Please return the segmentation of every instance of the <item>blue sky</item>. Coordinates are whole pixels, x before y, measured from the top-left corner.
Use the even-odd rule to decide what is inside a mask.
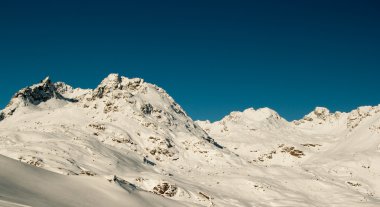
[[[163,87],[194,119],[218,120],[233,110],[242,110],[249,107],[271,107],[288,120],[300,118],[317,106],[326,106],[332,110],[348,111],[362,105],[376,105],[380,103],[379,89],[380,85],[380,4],[375,1],[305,1],[301,0],[287,1],[136,1],[21,1],[10,1],[0,0],[0,69],[1,73],[0,108],[4,107],[16,91],[23,87],[35,83],[49,75],[55,81],[63,81],[76,87],[93,88],[111,72],[130,77],[139,77]]]

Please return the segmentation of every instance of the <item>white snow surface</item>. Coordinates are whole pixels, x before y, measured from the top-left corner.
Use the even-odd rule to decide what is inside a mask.
[[[179,105],[162,89],[139,78],[131,79],[110,73],[95,89],[74,88],[62,82],[54,83],[48,78],[35,85],[20,90],[0,113],[0,155],[0,206],[264,206],[372,206],[380,206],[380,126],[380,106],[364,106],[348,113],[338,112],[332,113],[326,108],[318,107],[302,119],[289,122],[269,108],[256,109],[250,108],[240,112],[233,112],[218,122],[193,121]]]

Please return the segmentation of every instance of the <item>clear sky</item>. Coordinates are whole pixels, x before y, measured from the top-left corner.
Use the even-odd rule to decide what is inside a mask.
[[[128,77],[139,77],[163,87],[194,119],[218,120],[233,110],[242,110],[249,107],[271,107],[288,120],[300,118],[317,106],[325,106],[333,110],[348,111],[362,105],[376,105],[380,103],[380,1],[359,0],[355,1],[311,0],[220,1],[164,1],[128,1],[98,0],[81,1],[0,0],[0,108],[4,107],[15,92],[21,88],[39,81],[48,75],[55,81],[63,81],[75,87],[93,88],[112,71]]]

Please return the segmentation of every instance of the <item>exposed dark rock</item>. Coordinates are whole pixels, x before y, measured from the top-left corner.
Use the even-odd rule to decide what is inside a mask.
[[[173,197],[177,193],[177,189],[178,189],[176,186],[171,184],[167,182],[164,182],[159,184],[153,188],[153,193],[160,195],[166,196],[169,197]]]
[[[149,103],[147,104],[145,104],[140,107],[142,108],[140,108],[143,113],[147,115],[151,114],[153,110],[153,106]]]

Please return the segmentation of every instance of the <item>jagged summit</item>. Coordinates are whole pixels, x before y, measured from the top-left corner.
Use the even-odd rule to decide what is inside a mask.
[[[110,74],[94,89],[86,89],[74,88],[62,82],[53,83],[48,77],[40,83],[21,90],[12,98],[11,102],[3,111],[1,115],[2,122],[11,123],[18,118],[38,115],[34,120],[41,116],[41,122],[47,125],[38,127],[54,131],[52,121],[57,122],[58,129],[66,119],[74,131],[87,128],[88,136],[94,136],[92,140],[97,139],[110,145],[120,144],[121,146],[157,161],[178,159],[182,156],[181,149],[194,149],[193,153],[199,153],[194,150],[202,146],[206,149],[215,148],[222,149],[223,147],[219,145],[199,127],[187,115],[180,105],[162,89],[139,78],[129,78],[114,74]],[[13,119],[8,119],[11,115]],[[66,170],[56,170],[61,172]],[[15,114],[16,110],[20,112]],[[75,171],[75,168],[70,170]]]
[[[23,107],[31,105],[37,105],[48,100],[53,98],[58,99],[66,100],[57,90],[55,86],[52,82],[48,76],[39,83],[22,89],[15,93],[10,102],[5,109],[1,111],[0,116],[0,120],[12,115],[19,107]]]
[[[42,81],[41,79],[41,83],[51,83],[50,77],[49,76],[45,77]]]
[[[8,105],[0,113],[0,120],[1,120],[13,114],[19,107],[26,107],[34,105],[38,105],[51,99],[58,99],[69,102],[79,102],[88,105],[97,99],[101,99],[105,97],[111,101],[118,99],[123,99],[130,104],[134,105],[135,104],[143,106],[145,104],[153,104],[160,105],[167,104],[178,113],[186,115],[182,108],[162,89],[153,84],[145,83],[143,79],[137,78],[131,78],[131,79],[112,73],[102,80],[100,84],[94,89],[87,89],[75,88],[63,82],[59,82],[53,83],[48,76],[39,83],[22,89],[15,94]]]
[[[26,102],[36,105],[42,102],[44,102],[50,99],[51,98],[62,98],[62,96],[57,92],[55,87],[52,83],[49,77],[44,78],[39,84],[36,84],[26,88],[22,89],[15,94],[13,98],[21,98]]]
[[[140,78],[128,78],[120,75],[116,73],[111,73],[105,78],[104,78],[98,86],[97,88],[106,87],[116,89],[125,89],[129,87],[127,86],[132,86],[132,85],[136,87],[136,86],[141,85],[144,83],[144,80]]]
[[[134,78],[130,79],[126,77],[121,76],[118,74],[112,73],[102,80],[100,84],[93,90],[92,94],[93,98],[102,98],[104,94],[110,93],[114,91],[121,90],[132,92],[137,90],[143,85],[144,81],[143,79],[138,78]]]
[[[116,73],[112,73],[110,74],[105,78],[102,80],[100,85],[105,85],[112,84],[112,85],[116,84],[120,84],[122,81],[122,79],[120,75]]]
[[[118,74],[111,74],[101,81],[101,82],[95,90],[94,90],[96,95],[99,97],[101,97],[104,95],[102,94],[117,89],[122,89],[121,85],[122,79]]]

